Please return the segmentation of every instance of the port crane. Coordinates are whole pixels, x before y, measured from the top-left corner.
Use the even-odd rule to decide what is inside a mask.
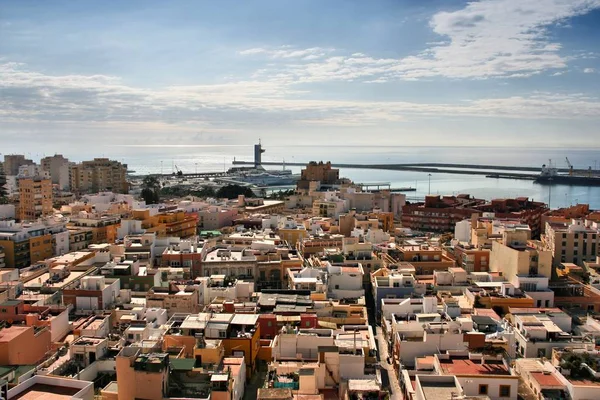
[[[574,171],[573,165],[571,164],[569,159],[567,158],[569,157],[565,157],[567,165],[569,169],[569,175],[572,176]]]

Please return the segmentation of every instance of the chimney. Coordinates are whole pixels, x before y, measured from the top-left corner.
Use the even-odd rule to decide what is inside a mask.
[[[232,300],[227,300],[223,302],[223,308],[226,313],[234,313],[235,308],[234,307],[234,301]]]

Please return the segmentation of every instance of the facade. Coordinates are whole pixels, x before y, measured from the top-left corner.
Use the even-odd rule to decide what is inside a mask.
[[[8,155],[4,155],[4,160],[3,167],[5,175],[10,176],[14,176],[18,175],[19,171],[19,167],[23,165],[31,165],[35,163],[32,160],[26,159],[24,155],[15,155],[17,154],[10,155],[6,154]]]
[[[71,181],[70,185],[73,192],[79,193],[83,193],[107,191],[112,191],[116,193],[127,193],[129,190],[129,185],[126,178],[127,170],[127,165],[122,163],[104,158],[96,158],[93,160],[71,165],[70,172]]]
[[[59,154],[54,154],[56,155],[42,158],[40,163],[43,170],[48,172],[53,184],[58,186],[60,190],[69,190],[71,182],[70,171],[70,164],[68,159]]]
[[[10,221],[0,221],[0,246],[4,247],[5,261],[6,266],[12,268],[23,268],[28,267],[32,264],[58,254],[68,248],[68,236],[64,223],[57,223],[47,220],[41,222],[31,223],[17,223]]]
[[[323,185],[332,185],[338,183],[339,179],[339,169],[333,169],[330,162],[325,163],[321,162],[318,163],[313,161],[308,164],[305,169],[301,169],[301,175],[300,179],[297,183],[297,188],[300,190],[308,190],[310,187],[310,182],[319,182]]]
[[[12,327],[2,329],[0,333],[0,365],[6,366],[9,365],[37,365],[51,349],[51,332],[47,327],[27,326],[10,326]]]
[[[19,179],[20,220],[25,221],[33,221],[41,217],[51,215],[53,211],[52,183],[50,179],[37,177],[27,178]]]
[[[542,248],[535,242],[526,240],[526,233],[522,231],[505,231],[501,242],[497,241],[493,241],[490,257],[490,271],[501,273],[504,278],[510,281],[517,275],[539,275],[547,277],[552,277],[552,256],[551,252]]]
[[[598,224],[591,221],[578,220],[574,219],[567,223],[546,222],[545,229],[545,233],[542,238],[547,249],[552,253],[554,266],[558,266],[562,263],[571,263],[582,266],[584,262],[594,262],[600,249],[600,232],[598,228]]]

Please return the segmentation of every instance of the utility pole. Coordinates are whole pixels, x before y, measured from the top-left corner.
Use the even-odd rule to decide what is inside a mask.
[[[431,192],[430,188],[431,190],[431,178],[432,174],[430,172],[428,175],[428,194],[429,196]]]

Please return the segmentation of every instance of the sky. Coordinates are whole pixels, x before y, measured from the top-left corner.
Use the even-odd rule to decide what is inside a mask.
[[[3,0],[0,4],[0,153],[107,153],[116,146],[227,145],[250,144],[261,138],[264,143],[281,146],[307,145],[486,146],[600,147],[600,0],[373,0],[139,1]]]

